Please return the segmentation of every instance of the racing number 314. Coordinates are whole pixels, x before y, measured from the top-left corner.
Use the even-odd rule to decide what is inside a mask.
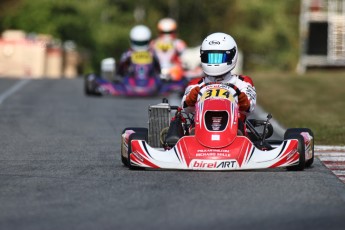
[[[206,99],[212,97],[219,97],[229,99],[230,95],[230,92],[228,90],[222,89],[210,89],[205,92],[205,96],[204,98]]]

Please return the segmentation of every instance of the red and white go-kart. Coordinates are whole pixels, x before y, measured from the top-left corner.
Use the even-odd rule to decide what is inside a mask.
[[[272,116],[268,115],[267,120],[259,120],[247,119],[243,125],[239,124],[239,110],[237,102],[237,96],[241,92],[232,84],[208,84],[201,88],[196,108],[195,114],[185,114],[180,107],[172,106],[164,99],[162,103],[149,107],[149,128],[130,127],[123,130],[121,138],[121,157],[123,164],[131,169],[140,169],[144,168],[159,169],[190,170],[246,170],[285,167],[289,170],[302,170],[306,167],[310,167],[314,160],[314,136],[311,130],[307,128],[293,128],[287,129],[282,140],[268,140],[274,130],[269,120]],[[171,110],[176,110],[175,115],[170,119]]]

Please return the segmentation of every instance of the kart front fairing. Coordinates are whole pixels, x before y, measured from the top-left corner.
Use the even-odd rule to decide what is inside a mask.
[[[293,139],[283,141],[280,145],[273,149],[264,151],[258,148],[245,136],[238,136],[238,118],[239,112],[237,102],[233,95],[235,94],[232,90],[218,84],[207,87],[201,90],[201,96],[196,106],[195,123],[195,135],[183,136],[176,144],[173,148],[163,151],[160,149],[149,146],[145,140],[132,140],[130,144],[132,145],[132,152],[129,156],[131,165],[136,166],[150,168],[197,170],[231,170],[256,169],[280,167],[285,167],[297,164],[299,160],[298,145],[298,140]]]
[[[164,151],[150,147],[144,140],[132,140],[132,152],[130,158],[132,165],[146,168],[163,169],[201,170],[234,170],[257,169],[281,167],[285,167],[296,164],[299,158],[299,154],[297,151],[298,140],[285,140],[281,145],[274,149],[265,151],[256,148],[248,138],[244,136],[239,136],[235,138],[231,145],[221,148],[209,148],[202,145],[198,142],[194,136],[183,136],[172,149]]]

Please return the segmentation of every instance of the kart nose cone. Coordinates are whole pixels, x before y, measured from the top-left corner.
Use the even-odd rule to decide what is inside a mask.
[[[218,100],[209,99],[200,104],[199,110],[197,110],[196,116],[195,137],[201,144],[210,148],[221,148],[230,145],[234,140],[237,135],[238,125],[238,109],[236,104],[231,101],[226,99],[222,100],[216,99]]]

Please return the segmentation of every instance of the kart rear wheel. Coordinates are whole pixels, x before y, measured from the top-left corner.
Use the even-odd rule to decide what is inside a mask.
[[[303,171],[305,167],[306,163],[305,158],[305,149],[304,140],[303,136],[298,133],[285,133],[284,138],[286,140],[293,139],[297,139],[298,141],[298,147],[299,157],[299,161],[297,165],[289,166],[288,165],[287,170],[292,171]]]
[[[308,132],[311,137],[312,135],[312,139],[313,138],[311,143],[309,144],[311,145],[310,147],[312,152],[311,153],[312,157],[310,159],[306,160],[305,167],[311,167],[314,161],[314,135],[310,128],[291,128],[289,129],[287,129],[285,133],[284,138],[285,140],[285,135],[293,133],[297,133],[299,134],[303,132]]]
[[[124,144],[125,144],[123,139],[122,136],[123,133],[128,130],[132,130],[136,133],[141,133],[147,136],[148,130],[147,128],[135,127],[128,127],[124,129],[121,134],[121,152],[120,150],[121,156],[121,160],[124,165],[124,166],[129,167],[129,161],[128,156],[129,148],[132,146],[128,146],[128,152],[124,153]],[[123,156],[126,155],[127,157],[127,158]],[[129,144],[130,142],[132,140],[129,140]],[[147,141],[147,138],[146,139]]]

